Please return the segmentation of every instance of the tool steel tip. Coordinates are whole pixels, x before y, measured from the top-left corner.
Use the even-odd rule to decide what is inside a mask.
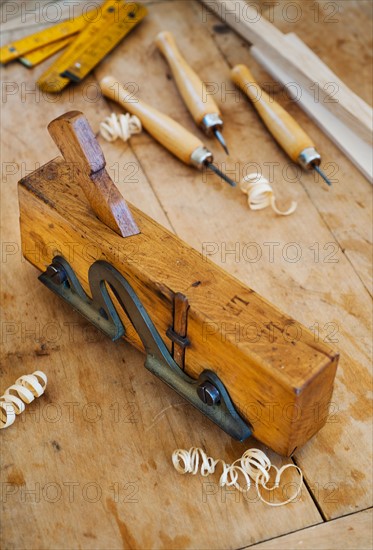
[[[232,180],[229,177],[219,170],[219,168],[212,163],[207,161],[206,166],[209,168],[221,178],[234,188],[236,185],[236,183]]]
[[[216,126],[213,131],[215,136],[223,148],[226,154],[229,155],[229,152],[226,143],[222,134],[218,129]]]
[[[323,172],[318,165],[314,164],[312,164],[312,166],[316,171],[324,180],[327,184],[327,185],[332,186],[332,184],[331,182]]]

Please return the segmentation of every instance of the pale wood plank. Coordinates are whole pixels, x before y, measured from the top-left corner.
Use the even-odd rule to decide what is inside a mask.
[[[303,530],[288,535],[251,546],[251,548],[263,550],[286,550],[290,549],[315,550],[338,550],[342,547],[347,550],[371,550],[373,543],[373,517],[372,508],[338,519],[331,521]]]
[[[17,333],[7,335],[1,355],[2,389],[11,384],[18,375],[40,368],[49,375],[49,385],[45,396],[29,407],[23,419],[2,434],[2,480],[18,490],[4,504],[3,517],[2,546],[20,548],[206,548],[237,547],[298,528],[321,522],[321,517],[306,491],[299,502],[276,512],[258,503],[249,503],[218,490],[216,485],[204,485],[201,478],[180,477],[172,469],[170,458],[173,448],[199,442],[212,454],[233,461],[244,449],[193,410],[158,381],[143,368],[143,356],[124,344],[114,345],[92,331],[81,318],[43,288],[36,280],[38,272],[20,259],[20,252],[9,253],[3,265],[3,298],[7,313],[7,328]],[[96,132],[99,121],[109,112],[103,101],[92,102],[82,95],[82,85],[74,88],[74,101],[70,96],[72,88],[65,91],[55,103],[28,95],[26,104],[22,102],[20,93],[9,97],[4,107],[3,128],[3,159],[10,162],[25,162],[2,186],[3,200],[3,241],[19,246],[18,210],[15,185],[21,175],[56,155],[56,151],[46,131],[46,123],[63,112],[73,108],[85,111]],[[146,177],[131,147],[122,143],[108,144],[102,142],[110,172],[115,178],[119,168],[119,186],[124,196],[165,226],[171,227],[156,195]],[[35,489],[38,482],[42,489],[47,482],[63,490],[60,500],[53,503],[43,493],[38,503],[21,501],[26,489]],[[24,82],[30,89],[42,70],[42,66],[29,73],[16,64],[2,70],[9,81]],[[103,491],[98,503],[88,502],[82,487],[89,482],[97,483]],[[178,172],[165,156],[162,179],[174,182]],[[102,419],[90,423],[86,414],[100,409],[82,410],[89,403],[97,403],[102,411]],[[127,41],[128,51],[142,50],[141,38],[132,34]],[[78,483],[73,502],[69,502],[69,483]],[[138,142],[143,143],[145,155],[150,141],[146,135],[139,135]],[[68,403],[77,403],[74,418],[70,421]],[[125,163],[136,163],[136,173],[130,181],[130,167]],[[58,422],[49,421],[58,410],[61,406],[61,417]],[[112,422],[117,410],[117,404],[121,405],[119,422]],[[119,503],[116,498],[114,483],[120,484]],[[27,131],[19,131],[27,115]],[[269,453],[277,465],[284,461]],[[174,110],[178,111],[177,96],[173,96]],[[131,491],[138,490],[133,497],[139,501],[130,502]],[[206,487],[216,494],[206,497]],[[32,415],[40,410],[40,421]],[[155,82],[159,76],[155,73],[151,77]],[[189,205],[193,216],[194,201]]]
[[[367,36],[372,32],[372,3],[368,1],[348,2],[338,1],[332,6],[325,0],[318,7],[318,11],[311,17],[302,17],[296,25],[286,22],[281,15],[280,6],[274,7],[273,20],[284,33],[291,32],[296,26],[298,35],[304,38],[308,46],[319,55],[323,61],[365,101],[370,105],[372,104],[373,85],[369,67],[372,63],[372,53],[369,43],[359,31],[365,25],[367,29]],[[373,235],[373,229],[371,221],[372,204],[372,194],[367,185],[360,185],[364,180],[356,176],[357,172],[354,168],[350,171],[342,160],[346,158],[337,151],[323,160],[333,162],[337,171],[335,176],[338,181],[335,185],[337,193],[334,201],[322,201],[318,186],[310,186],[308,190],[314,203],[328,226],[358,273],[368,291],[372,293],[372,273],[371,250]],[[322,27],[323,31],[322,47],[320,43],[320,33]],[[331,10],[337,10],[334,16],[328,17]]]
[[[126,348],[126,367],[131,369],[130,374],[123,377],[122,371],[112,365],[119,365],[123,356],[122,350],[114,352],[109,342],[95,341],[90,344],[86,342],[87,334],[83,332],[85,325],[79,317],[71,313],[72,312],[59,301],[52,298],[35,283],[36,272],[28,266],[21,264],[19,256],[12,266],[10,261],[5,266],[10,269],[6,286],[7,298],[13,304],[10,311],[10,320],[16,320],[19,331],[23,317],[20,314],[27,314],[31,322],[26,328],[35,328],[37,322],[33,315],[52,323],[57,321],[64,330],[62,339],[57,342],[43,340],[36,342],[32,337],[26,338],[19,334],[8,341],[6,370],[4,370],[4,387],[13,381],[13,375],[23,374],[24,370],[33,370],[35,365],[48,371],[50,367],[51,379],[62,381],[63,375],[74,381],[77,380],[77,372],[87,373],[87,378],[78,391],[75,387],[73,394],[64,386],[62,395],[60,394],[60,385],[56,391],[51,386],[52,398],[55,401],[62,399],[63,402],[79,401],[79,412],[89,400],[94,400],[96,394],[94,389],[97,382],[105,388],[110,385],[110,397],[104,396],[103,411],[109,419],[113,413],[109,408],[113,402],[121,402],[125,393],[125,403],[131,402],[132,394],[131,384],[134,384],[141,397],[135,400],[135,412],[138,402],[149,428],[147,435],[151,434],[150,443],[159,452],[160,444],[167,450],[154,459],[158,466],[158,460],[163,466],[167,452],[173,449],[168,440],[171,436],[164,435],[170,430],[169,421],[178,434],[178,444],[188,446],[192,442],[203,440],[211,450],[218,452],[229,459],[239,456],[241,449],[231,445],[230,441],[221,436],[221,432],[212,430],[210,423],[203,423],[202,436],[193,436],[192,425],[193,423],[201,428],[201,416],[192,414],[188,422],[186,421],[182,406],[172,394],[165,400],[167,390],[154,379],[142,377],[142,357]],[[338,423],[338,430],[329,424],[325,432],[325,440],[318,446],[313,441],[314,453],[307,450],[306,472],[310,461],[314,460],[315,466],[319,470],[320,499],[330,499],[330,487],[323,488],[322,482],[332,483],[337,468],[346,463],[346,472],[350,463],[345,452],[339,456],[342,445],[335,446],[334,443],[340,433],[345,437],[347,415],[363,412],[364,384],[366,384],[363,379],[358,389],[355,380],[361,376],[361,367],[359,365],[363,354],[357,347],[364,346],[364,338],[367,338],[367,329],[361,330],[361,324],[356,319],[358,315],[367,320],[368,308],[361,298],[356,300],[358,287],[354,288],[355,280],[347,269],[348,282],[342,285],[343,301],[336,288],[328,295],[327,275],[333,275],[333,269],[325,270],[324,268],[316,279],[318,285],[310,286],[315,281],[315,270],[311,270],[309,281],[304,269],[297,277],[286,262],[281,267],[283,270],[279,276],[279,265],[276,268],[268,262],[247,266],[244,277],[238,276],[257,289],[263,288],[262,293],[302,320],[307,319],[310,325],[317,319],[321,321],[336,319],[337,321],[346,317],[346,306],[351,313],[347,315],[348,325],[353,328],[347,337],[347,328],[342,337],[352,341],[348,344],[354,355],[356,352],[357,364],[349,367],[346,358],[347,375],[344,380],[346,386],[352,386],[357,395],[353,398],[353,404],[347,405],[351,401],[351,392],[346,390],[339,381],[338,397],[344,408],[341,412],[343,414],[343,426]],[[146,508],[142,498],[140,510],[137,503],[129,504],[132,511],[128,512],[128,503],[118,504],[118,519],[115,519],[115,510],[111,508],[112,515],[107,508],[102,507],[97,512],[94,504],[86,504],[80,493],[74,506],[62,505],[56,511],[56,506],[45,501],[42,506],[45,511],[40,527],[35,521],[25,523],[25,518],[31,517],[36,506],[20,504],[16,521],[13,514],[14,510],[8,512],[12,513],[12,522],[4,520],[15,537],[19,536],[19,526],[24,525],[24,533],[28,530],[30,538],[38,547],[44,547],[39,543],[43,540],[45,545],[51,544],[50,524],[54,524],[56,545],[73,546],[79,538],[82,547],[131,546],[131,532],[136,540],[140,517],[143,525],[150,531],[155,521],[155,509],[174,509],[175,493],[173,488],[169,492],[168,498],[173,503],[167,506],[167,496],[154,501],[153,483],[159,482],[158,488],[163,486],[163,479],[158,479],[159,474],[155,474],[151,465],[151,453],[147,452],[144,462],[150,472],[145,475],[146,487],[145,497],[151,501],[151,506]],[[274,532],[287,532],[294,528],[292,519],[295,513],[295,524],[306,524],[303,507],[301,510],[298,505],[284,511],[287,519],[272,510],[268,515],[259,510],[254,520],[252,508],[255,510],[257,506],[244,507],[242,503],[235,503],[235,496],[228,495],[224,506],[220,503],[221,493],[211,497],[207,500],[214,504],[204,503],[200,508],[205,512],[196,520],[191,503],[194,503],[195,495],[201,495],[200,479],[184,480],[181,486],[183,495],[190,489],[190,501],[185,498],[182,510],[172,511],[172,516],[161,515],[161,520],[157,512],[157,529],[163,532],[158,534],[159,545],[167,548],[188,546],[193,547],[193,542],[184,537],[190,537],[191,532],[197,541],[196,545],[201,541],[197,539],[203,536],[203,531],[209,524],[221,544],[224,544],[225,531],[232,525],[232,533],[236,524],[241,535],[236,535],[241,541],[233,541],[238,547],[244,539],[253,543],[255,540],[262,540],[268,537],[268,528]],[[133,440],[138,437],[138,433],[144,429],[137,424],[134,432],[130,426],[130,431],[123,430],[123,424],[120,423],[120,429],[114,428],[111,435],[95,428],[82,417],[82,411],[73,430],[65,414],[52,435],[61,435],[66,448],[71,449],[71,433],[78,443],[76,454],[55,459],[48,446],[50,445],[49,433],[39,434],[40,424],[38,430],[32,430],[32,435],[39,438],[32,448],[35,458],[40,459],[29,464],[28,453],[30,445],[27,443],[26,459],[14,455],[14,466],[20,465],[25,478],[31,488],[39,480],[44,483],[46,479],[60,483],[63,478],[66,481],[78,480],[81,488],[86,481],[102,481],[97,471],[86,472],[81,462],[78,462],[78,475],[76,475],[76,467],[72,462],[84,452],[90,441],[97,440],[95,449],[88,447],[90,454],[97,452],[97,447],[108,447],[108,442],[112,440],[113,456],[117,460],[118,442],[124,441],[127,436]],[[189,223],[200,226],[199,231],[202,233],[204,229],[200,225],[200,217],[197,217],[198,211],[202,211],[203,216],[210,216],[211,224],[216,224],[218,239],[222,240],[223,231],[232,217],[236,217],[238,201],[241,211],[238,221],[248,225],[245,238],[249,235],[249,241],[257,239],[262,245],[265,240],[281,241],[282,243],[291,241],[298,227],[294,224],[290,232],[279,233],[279,239],[275,233],[260,237],[260,226],[265,218],[267,224],[272,224],[273,218],[263,212],[256,218],[244,209],[244,198],[232,201],[230,195],[223,191],[225,200],[210,208],[203,200],[206,188],[198,175],[190,172],[189,181],[185,175],[187,172],[178,163],[172,163],[164,153],[163,160],[167,159],[167,172],[162,174],[159,181],[164,185],[168,179],[174,185],[172,191],[173,198],[181,190],[175,186],[176,179],[190,186],[177,205],[172,205],[173,219],[178,220],[179,233],[191,243],[200,246],[202,238],[195,235],[190,236],[190,229],[181,227],[189,215]],[[17,160],[21,156],[30,171],[36,158],[40,163],[50,159],[55,153],[53,146],[45,137],[45,124],[51,119],[67,109],[78,106],[88,114],[97,131],[99,118],[107,111],[101,106],[99,111],[96,104],[84,103],[83,99],[75,100],[77,103],[69,103],[67,94],[62,102],[58,102],[53,107],[45,102],[40,106],[33,105],[33,110],[28,109],[30,127],[36,128],[37,139],[26,139],[26,135],[16,135],[17,143],[10,141],[3,159]],[[122,181],[128,170],[121,166],[121,187],[123,195],[166,225],[168,222],[159,205],[152,197],[152,189],[147,186],[144,174],[140,171],[139,183]],[[112,481],[126,482],[133,481],[142,471],[128,466],[131,460],[138,460],[138,452],[123,450],[124,461],[120,452],[125,448],[125,443],[119,449],[120,462],[117,463],[115,469],[105,453],[105,458],[100,457],[100,469],[112,472]],[[5,221],[4,226],[7,231],[3,237],[14,242],[14,237],[18,233],[16,198],[13,186],[18,178],[16,173],[8,182],[9,185],[3,189],[9,199],[3,210]],[[364,481],[361,493],[356,492],[356,487],[342,486],[343,497],[336,509],[335,503],[327,504],[334,509],[333,513],[342,513],[365,500],[366,480]],[[136,159],[124,144],[104,145],[108,165],[113,166],[120,159],[126,162]],[[201,58],[201,51],[197,55],[198,45],[188,51],[188,55],[193,54],[193,64],[202,73],[205,62],[204,56]],[[225,130],[229,141],[241,126],[242,131],[242,121],[231,119]],[[256,129],[256,120],[244,119],[251,124],[253,135],[257,137],[268,147],[271,141]],[[14,122],[24,120],[21,101],[15,101],[12,114]],[[35,476],[34,464],[42,464],[43,457],[51,460],[45,474]],[[167,107],[177,116],[181,112],[181,106],[175,105],[176,97],[172,94],[167,97]],[[146,136],[137,136],[140,143],[143,143],[144,156],[149,154],[150,147],[156,148]],[[93,364],[104,364],[107,377],[92,375]],[[69,338],[68,327],[64,327],[63,322],[77,322],[75,339]],[[113,497],[113,491],[108,486],[108,479],[106,477],[101,485],[108,497]],[[359,432],[352,429],[350,438],[350,449],[354,449]],[[283,198],[287,196],[288,183],[284,180],[279,186]],[[289,292],[289,281],[295,280],[296,290],[288,298],[285,294]],[[73,531],[77,515],[81,518],[82,531]],[[28,442],[30,436],[30,422],[21,425],[27,429],[23,438]],[[330,458],[328,462],[331,465],[324,472],[329,444],[330,457],[335,452],[332,465]],[[228,267],[232,273],[240,271],[233,259]],[[326,208],[325,192],[320,193],[320,208]],[[212,240],[216,237],[213,226],[206,236],[206,240]],[[143,540],[140,535],[133,545],[149,542],[145,533]],[[155,156],[150,157],[147,167],[152,174]],[[320,521],[320,517],[307,515],[309,524]],[[354,181],[350,165],[346,164],[345,172]],[[10,473],[8,468],[9,477],[18,480],[13,465]],[[305,251],[312,240],[305,239],[301,243]],[[336,301],[336,306],[325,306],[323,300]],[[160,75],[153,69],[152,81],[157,82]],[[362,90],[366,89],[369,78],[360,82]],[[333,33],[323,34],[323,40],[331,40]],[[7,436],[13,441],[18,438],[10,430]],[[277,517],[283,528],[271,525]],[[187,116],[183,114],[183,122],[193,126]],[[13,75],[23,81],[25,72]],[[164,80],[161,91],[172,84]],[[351,64],[345,63],[342,70],[351,70]],[[311,298],[317,301],[311,312],[312,305],[309,304]],[[233,245],[239,239],[236,234],[231,239]],[[122,522],[127,522],[129,528],[127,534]],[[83,440],[81,436],[83,431],[90,430]],[[179,478],[173,478],[173,486],[180,482]],[[124,383],[117,391],[115,382]],[[27,547],[24,538],[18,546]],[[41,535],[42,528],[46,526],[47,534]],[[215,194],[221,189],[215,182]],[[50,356],[41,356],[36,354],[48,352]],[[57,515],[65,520],[55,522]],[[172,408],[162,413],[163,406]],[[253,268],[260,266],[260,275]],[[165,70],[160,64],[157,65],[159,71]],[[6,135],[9,136],[11,131],[10,123]],[[353,343],[354,337],[361,339],[357,343]],[[30,87],[33,81],[31,77],[27,82]],[[367,71],[367,65],[364,65],[360,70]],[[23,306],[23,300],[27,300],[29,305]],[[275,230],[282,226],[276,222]],[[305,282],[307,290],[300,288]],[[303,184],[309,176],[302,177]],[[349,295],[349,289],[354,288],[354,292]],[[359,471],[352,473],[359,478]],[[97,525],[100,526],[100,533],[97,534]],[[131,445],[137,447],[139,440]],[[206,73],[206,79],[209,80],[209,72]],[[313,479],[319,478],[314,472]],[[247,159],[247,149],[243,158]],[[32,415],[26,417],[32,421]],[[14,540],[10,536],[7,542]],[[252,146],[249,139],[247,146]],[[161,406],[159,399],[164,399]],[[323,239],[328,243],[329,237]],[[276,158],[282,161],[281,155]],[[340,493],[337,493],[337,498],[340,499]],[[236,51],[240,51],[239,43]],[[242,134],[238,134],[237,142]],[[154,173],[156,179],[159,172]],[[211,194],[207,196],[211,202]],[[345,223],[341,215],[341,223]],[[161,471],[169,471],[168,467]],[[93,534],[99,538],[91,538]],[[172,186],[167,184],[167,190]],[[58,430],[62,423],[64,427]],[[81,352],[77,355],[77,348]],[[144,389],[151,387],[144,393]],[[184,520],[190,516],[191,520]],[[213,76],[216,70],[211,71]],[[360,223],[360,218],[355,223]],[[124,498],[128,493],[123,493]],[[125,410],[124,415],[129,413]]]
[[[363,282],[368,292],[372,293],[372,272],[371,249],[373,237],[371,218],[372,206],[372,193],[369,184],[352,164],[331,142],[287,94],[254,60],[250,53],[250,47],[231,30],[222,34],[213,30],[217,23],[210,19],[205,27],[209,29],[230,66],[240,63],[245,63],[254,70],[254,74],[267,91],[272,94],[295,118],[313,139],[322,157],[322,166],[326,172],[334,181],[333,188],[328,192],[317,177],[305,174],[299,178],[326,225]],[[367,102],[371,101],[372,93],[372,80],[370,75],[371,53],[369,45],[360,31],[366,25],[371,28],[371,4],[363,2],[336,2],[332,5],[338,8],[338,15],[328,18],[328,9],[322,9],[326,2],[318,3],[317,18],[310,5],[299,2],[297,4],[302,16],[296,23],[285,21],[283,15],[287,3],[284,1],[270,7],[264,3],[262,13],[285,33],[294,32],[327,64]],[[281,166],[275,168],[275,181],[283,175],[282,171],[288,162],[288,156],[282,155]],[[279,159],[274,156],[277,145],[273,144],[268,150],[268,157],[263,162]],[[260,119],[255,116],[250,119],[255,131],[261,127]],[[260,163],[265,177],[270,175],[269,167]],[[243,106],[253,113],[253,107],[244,99]],[[271,144],[271,136],[264,130],[265,139]],[[287,181],[290,188],[294,188],[294,183]],[[354,59],[364,60],[355,64]],[[324,38],[320,41],[320,32]],[[328,21],[335,18],[337,22]],[[242,105],[241,99],[237,106]]]
[[[321,129],[357,167],[372,184],[372,178],[373,152],[371,145],[364,141],[345,124],[330,111],[319,101],[315,101],[314,95],[303,88],[300,96],[299,89],[295,90],[293,96],[298,101],[302,108]],[[255,47],[251,47],[250,53],[267,72],[277,81],[285,85],[293,80],[289,75],[280,71],[278,65],[273,63],[270,57],[268,57]],[[319,57],[314,54],[297,35],[292,33],[283,36],[290,43],[298,50],[303,51],[305,55],[312,56],[316,64],[323,65]]]
[[[334,328],[341,359],[334,397],[336,415],[332,415],[326,427],[296,455],[326,516],[335,517],[368,507],[371,501],[371,482],[365,473],[370,467],[371,426],[369,412],[370,394],[371,312],[369,296],[351,264],[350,257],[343,253],[329,228],[333,217],[338,215],[339,233],[350,231],[353,217],[362,234],[369,233],[368,213],[361,221],[355,195],[365,201],[369,183],[336,149],[293,104],[291,112],[315,140],[324,155],[324,163],[337,158],[342,180],[329,191],[309,173],[302,173],[291,182],[287,181],[286,167],[290,178],[292,169],[283,153],[268,134],[250,105],[235,102],[235,96],[231,94],[220,105],[226,122],[225,135],[232,156],[227,160],[217,146],[208,141],[216,154],[216,160],[228,169],[236,168],[241,175],[248,161],[257,162],[268,177],[268,162],[275,162],[275,190],[282,200],[291,195],[299,204],[296,214],[286,219],[278,218],[269,210],[258,213],[248,211],[245,198],[238,189],[232,190],[209,175],[207,181],[197,172],[192,172],[145,135],[133,140],[132,145],[150,181],[165,208],[178,235],[200,251],[207,243],[215,243],[217,249],[211,258],[267,298],[284,308],[310,327],[320,327],[322,340]],[[229,62],[224,66],[216,53],[214,41],[206,36],[206,32],[189,37],[190,27],[195,27],[202,21],[199,4],[174,1],[179,17],[175,20],[166,5],[159,5],[150,18],[138,29],[142,46],[134,49],[130,59],[125,57],[123,47],[123,55],[110,57],[95,71],[100,79],[107,74],[130,76],[131,81],[136,83],[140,97],[170,115],[205,139],[196,129],[175,89],[173,82],[169,82],[167,66],[152,42],[159,31],[172,27],[181,50],[187,52],[188,61],[206,82],[217,83],[219,91],[234,88],[229,78],[229,65],[248,61],[248,47],[232,33],[215,35],[218,45]],[[281,254],[287,244],[295,241],[303,256],[293,264]],[[243,244],[255,242],[262,255],[258,262],[249,262],[243,253]],[[269,243],[278,243],[273,259],[269,255]],[[317,208],[334,212],[328,217],[320,216]],[[209,30],[222,23],[209,18]],[[168,163],[170,177],[165,177],[163,166]],[[316,249],[320,249],[321,257],[313,256]],[[362,479],[358,485],[353,481],[356,476]],[[364,265],[368,266],[368,256],[364,256]],[[361,444],[356,448],[357,438]]]
[[[371,300],[355,287],[352,275],[343,274],[344,285],[339,285],[334,269],[331,275],[323,274],[325,288],[315,286],[310,295],[320,301],[318,308],[329,320],[333,319],[344,330],[338,343],[342,356],[336,382],[334,410],[338,413],[331,417],[328,429],[321,431],[316,439],[298,452],[299,463],[312,477],[309,484],[315,489],[315,495],[327,517],[334,517],[360,509],[359,501],[364,509],[372,502],[371,477],[368,473],[365,452],[371,453],[371,421],[370,417],[371,399],[370,351],[371,329]],[[337,178],[332,194],[326,193],[324,188],[305,175],[301,180],[314,205],[341,248],[346,258],[365,285],[367,292],[371,293],[372,266],[371,257],[372,226],[371,215],[372,196],[370,187],[348,160],[339,154],[333,145],[294,104],[281,94],[279,99],[313,137],[324,157],[324,163],[335,162],[338,169]],[[363,63],[355,64],[350,59],[370,59],[369,47],[357,30],[363,27],[367,20],[368,4],[343,3],[337,25],[316,23],[304,16],[295,26],[281,20],[282,5],[275,7],[274,18],[283,32],[295,32],[331,66],[343,79],[353,83],[355,90],[367,101],[371,95],[372,82]],[[231,33],[221,35],[214,33],[215,39],[230,64],[245,62],[254,68],[256,76],[272,90],[273,83],[266,73],[252,61],[248,48]],[[362,445],[363,467],[356,468],[351,450],[356,448],[356,441],[360,441],[364,431],[366,441]],[[358,324],[364,328],[356,332],[357,341],[353,344],[348,325],[355,333]],[[358,301],[364,309],[351,307],[359,293],[361,297]],[[350,279],[350,291],[346,291],[345,283]],[[356,482],[357,477],[363,479],[364,487]],[[361,352],[364,347],[368,353],[364,359]],[[341,313],[340,306],[348,313]],[[329,283],[335,287],[333,291],[329,287]],[[319,38],[322,31],[322,44]],[[357,36],[356,42],[351,38]]]
[[[327,66],[318,64],[309,53],[305,54],[304,49],[294,49],[293,45],[289,43],[279,29],[258,13],[258,9],[242,0],[200,0],[204,5],[213,11],[226,23],[248,42],[253,45],[270,58],[273,64],[279,65],[281,69],[291,76],[292,80],[305,89],[312,87],[316,82],[319,86],[320,98],[329,110],[364,141],[371,145],[372,141],[371,129],[372,119],[372,109],[359,96],[355,94]],[[331,91],[327,85],[334,82],[334,86]]]

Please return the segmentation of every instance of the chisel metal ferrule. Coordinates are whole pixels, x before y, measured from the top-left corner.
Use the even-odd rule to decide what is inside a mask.
[[[298,158],[299,164],[305,169],[309,169],[307,170],[313,169],[314,165],[319,166],[321,161],[321,157],[314,147],[308,147],[302,150]]]
[[[220,116],[219,115],[214,113],[215,114],[206,114],[203,118],[201,122],[201,126],[205,133],[208,135],[212,134],[215,128],[221,130],[223,126],[223,122]]]
[[[211,163],[213,160],[213,156],[211,152],[205,147],[204,146],[200,146],[195,149],[192,153],[190,159],[192,165],[199,169],[203,169],[203,168],[207,163]]]

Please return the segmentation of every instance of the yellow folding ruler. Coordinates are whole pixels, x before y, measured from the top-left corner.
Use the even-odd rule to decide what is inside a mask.
[[[63,39],[46,45],[42,47],[32,51],[18,58],[18,61],[24,65],[29,68],[35,67],[37,65],[50,57],[65,47],[74,40],[74,35]]]
[[[60,92],[70,81],[80,82],[147,14],[147,9],[143,5],[123,0],[106,0],[99,10],[94,10],[72,20],[67,21],[3,47],[0,51],[0,63],[6,63],[14,59],[18,59],[28,67],[33,67],[66,46],[66,50],[62,54],[39,78],[38,84],[41,89],[48,92]]]
[[[86,26],[89,21],[89,16],[93,17],[95,9],[85,15],[62,22],[44,30],[33,34],[19,40],[6,45],[0,48],[0,63],[5,64],[15,59],[19,59],[32,51],[35,54],[41,52],[46,48],[54,49],[62,42],[68,40],[73,40],[73,35],[78,33]],[[47,58],[38,56],[38,61]],[[53,53],[59,50],[57,48]]]

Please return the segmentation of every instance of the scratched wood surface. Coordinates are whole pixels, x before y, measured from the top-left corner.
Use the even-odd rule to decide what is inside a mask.
[[[373,534],[371,530],[372,520],[372,509],[368,509],[360,512],[315,526],[261,543],[254,545],[255,549],[266,550],[286,550],[291,549],[314,550],[314,548],[326,550],[339,550],[343,543],[343,548],[347,550],[371,550],[373,542]]]
[[[371,338],[371,185],[282,91],[275,89],[276,98],[294,114],[322,151],[327,172],[337,180],[329,190],[311,174],[298,173],[266,132],[249,103],[230,92],[229,69],[234,63],[248,63],[260,83],[270,89],[274,82],[251,60],[248,45],[192,0],[149,2],[149,17],[80,85],[67,89],[61,96],[51,97],[37,93],[34,82],[44,69],[43,65],[30,72],[17,63],[2,68],[3,93],[1,129],[2,191],[2,314],[1,391],[13,383],[19,375],[42,368],[50,378],[46,395],[30,405],[13,426],[1,434],[2,493],[1,544],[2,548],[240,548],[262,543],[268,548],[279,548],[288,535],[287,547],[298,547],[308,532],[314,548],[331,548],[333,539],[348,540],[349,547],[370,547],[371,520],[364,511],[372,505],[370,344]],[[126,198],[199,250],[210,251],[210,258],[314,331],[316,338],[331,340],[342,354],[328,424],[293,457],[303,470],[307,482],[299,502],[277,509],[246,498],[218,488],[216,479],[181,477],[173,471],[169,456],[176,447],[202,446],[213,456],[231,461],[257,442],[235,443],[143,369],[143,356],[125,343],[111,344],[36,281],[37,271],[21,259],[16,181],[57,154],[46,130],[48,122],[69,109],[83,110],[97,133],[100,121],[116,107],[98,96],[97,79],[108,73],[138,86],[138,96],[170,114],[199,135],[172,83],[167,66],[152,41],[159,30],[172,30],[188,60],[215,92],[227,123],[224,131],[232,156],[226,159],[215,144],[206,140],[213,147],[218,164],[238,177],[260,168],[267,178],[272,167],[276,192],[283,205],[291,197],[298,201],[298,211],[290,218],[278,218],[270,211],[250,212],[241,191],[229,189],[212,175],[205,176],[181,164],[144,134],[134,137],[130,144],[101,142],[110,174]],[[262,10],[283,32],[295,32],[355,91],[369,102],[371,95],[371,79],[368,65],[371,29],[371,5],[367,2],[298,2],[300,18],[293,24],[294,14],[286,1],[262,4]],[[22,14],[21,2],[4,2],[1,10],[20,8],[3,24],[2,44],[46,26],[47,22]],[[242,252],[246,243],[255,243],[256,261],[250,261]],[[277,466],[285,461],[269,453]]]

